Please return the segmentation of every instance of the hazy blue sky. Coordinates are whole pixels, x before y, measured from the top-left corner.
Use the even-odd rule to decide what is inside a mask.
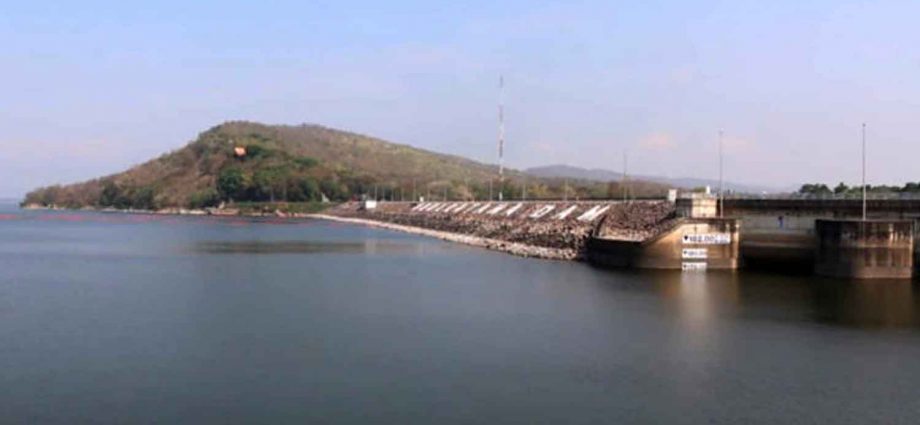
[[[6,2],[0,9],[0,148],[0,196],[18,196],[38,185],[79,180],[117,171],[188,143],[200,131],[226,120],[244,119],[273,123],[317,123],[483,160],[495,161],[497,79],[503,72],[507,83],[507,163],[516,167],[556,163],[620,169],[624,150],[629,151],[631,172],[674,176],[715,177],[718,128],[726,131],[727,178],[737,181],[789,185],[807,181],[858,181],[860,122],[869,122],[870,176],[875,183],[920,180],[916,165],[920,154],[920,1],[721,1],[445,2],[421,1],[241,2],[225,1],[160,1],[143,6],[126,2]]]

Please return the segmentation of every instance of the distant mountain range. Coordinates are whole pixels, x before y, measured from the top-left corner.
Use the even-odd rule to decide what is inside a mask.
[[[527,168],[524,172],[531,175],[544,178],[565,178],[605,182],[622,180],[622,172],[603,169],[591,169],[561,164]],[[662,184],[677,188],[689,189],[708,186],[714,189],[719,185],[718,180],[695,178],[675,178],[645,175],[629,175],[629,180],[638,180]],[[791,191],[788,189],[760,185],[742,184],[726,181],[724,185],[725,190],[744,193],[771,193]]]

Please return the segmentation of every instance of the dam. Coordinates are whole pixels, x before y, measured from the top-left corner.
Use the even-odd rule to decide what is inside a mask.
[[[920,200],[908,199],[876,199],[867,201],[868,219],[862,220],[862,201],[858,199],[765,199],[739,198],[723,200],[724,215],[739,219],[743,224],[741,243],[742,256],[748,266],[762,268],[780,267],[795,269],[811,269],[821,275],[836,277],[875,278],[910,278],[915,274],[914,265],[919,254],[914,242],[917,230],[916,221],[920,216]]]
[[[476,244],[521,255],[559,259],[583,260],[602,267],[681,270],[685,271],[732,270],[749,267],[771,270],[805,270],[822,276],[864,279],[911,279],[914,275],[918,248],[914,242],[917,230],[915,222],[920,216],[920,200],[873,200],[868,203],[870,214],[867,220],[861,220],[862,206],[861,200],[807,199],[725,199],[720,204],[714,196],[702,194],[686,194],[666,200],[634,200],[630,201],[586,200],[473,201],[346,203],[331,209],[331,216],[399,226],[403,229],[426,229],[434,234],[458,235],[481,242]]]

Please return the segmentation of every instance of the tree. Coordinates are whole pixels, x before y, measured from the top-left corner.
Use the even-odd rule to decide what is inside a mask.
[[[100,196],[99,201],[99,205],[104,207],[113,206],[121,195],[121,191],[119,187],[111,180],[107,180],[103,185],[103,189]]]
[[[318,200],[320,191],[319,186],[315,179],[305,176],[297,179],[292,179],[289,184],[287,200],[294,202],[299,202],[314,201]]]
[[[130,207],[135,209],[148,210],[156,209],[155,198],[155,191],[153,187],[149,186],[142,186],[131,191],[131,196],[129,197]]]
[[[44,189],[45,190],[41,191],[40,204],[47,206],[56,204],[61,192],[62,192],[61,187],[57,185],[55,185]]]
[[[286,198],[285,193],[287,189],[287,182],[290,178],[290,171],[285,167],[271,167],[258,169],[253,176],[253,187],[254,191],[253,198],[257,200],[275,202],[277,197]]]
[[[845,183],[841,182],[834,188],[834,193],[837,194],[844,194],[848,192],[849,188]]]
[[[800,194],[815,195],[827,195],[833,193],[827,185],[823,184],[804,184],[799,191]]]
[[[244,159],[255,159],[259,157],[265,157],[270,155],[272,151],[259,144],[250,144],[245,146],[246,154]]]
[[[236,200],[241,200],[247,188],[245,175],[242,170],[236,167],[222,169],[217,180],[217,189],[222,199],[231,201]]]
[[[268,170],[260,169],[253,172],[250,200],[263,201],[273,198],[272,187],[272,175]]]
[[[325,194],[329,198],[333,200],[343,200],[347,199],[349,195],[349,191],[348,187],[341,183],[337,181],[331,180],[323,180],[320,185],[323,194]]]
[[[299,165],[305,168],[310,168],[314,167],[319,164],[319,161],[311,157],[304,156],[295,159],[295,162]]]
[[[193,209],[211,207],[219,205],[220,201],[220,194],[214,189],[206,189],[193,193],[189,198],[188,207]]]
[[[912,193],[916,192],[920,192],[920,183],[908,182],[908,184],[907,182],[902,190],[904,192]]]

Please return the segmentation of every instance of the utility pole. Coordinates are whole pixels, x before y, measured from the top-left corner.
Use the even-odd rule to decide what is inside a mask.
[[[724,206],[723,177],[723,130],[719,129],[719,197],[718,201],[719,217],[724,219],[724,212],[723,214]]]
[[[866,174],[866,123],[863,123],[862,126],[862,219],[864,222],[867,218],[867,197]]]

